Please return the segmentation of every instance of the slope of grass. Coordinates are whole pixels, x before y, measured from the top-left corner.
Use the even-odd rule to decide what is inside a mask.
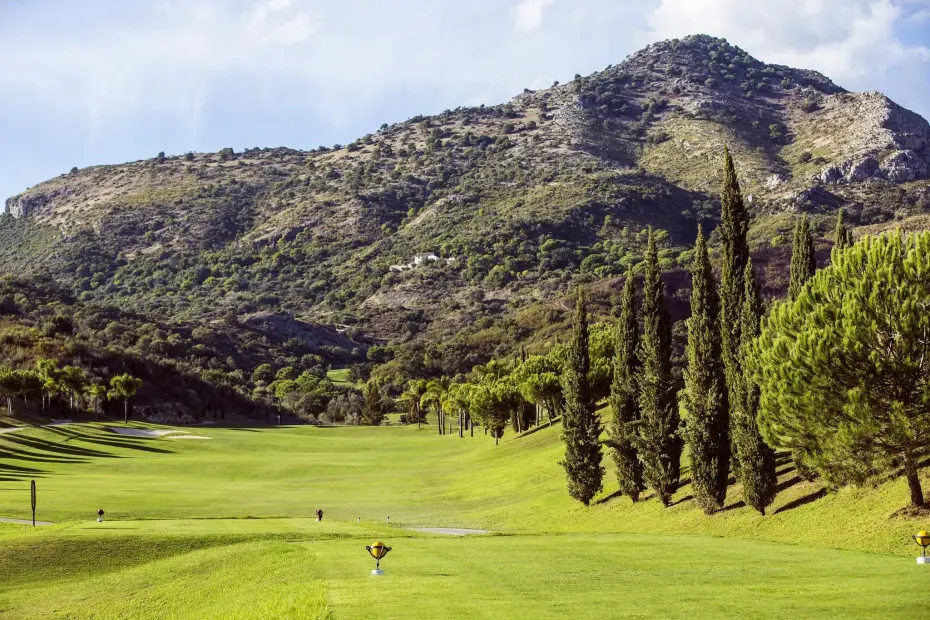
[[[327,372],[327,378],[335,384],[350,384],[349,377],[349,368],[342,368],[340,369],[332,369]]]
[[[674,506],[664,509],[652,498],[635,505],[612,495],[617,485],[609,472],[603,494],[590,509],[571,501],[564,490],[558,426],[507,438],[496,448],[488,437],[437,436],[433,427],[341,428],[197,428],[208,440],[147,439],[122,436],[96,424],[25,430],[0,437],[0,515],[29,516],[28,479],[38,480],[40,519],[61,522],[46,529],[0,523],[0,609],[8,618],[223,617],[451,618],[660,617],[666,618],[779,617],[919,617],[911,594],[925,577],[907,556],[915,554],[909,535],[927,524],[918,518],[895,515],[908,498],[904,484],[897,480],[872,488],[825,494],[818,485],[799,481],[787,463],[780,464],[782,492],[766,518],[739,505],[739,487],[731,487],[726,511],[709,518],[692,505],[688,483],[676,494]],[[410,525],[487,528],[510,534],[462,539],[437,538],[401,529]],[[377,538],[395,548],[385,561],[386,579],[371,581],[365,546]],[[108,512],[104,524],[93,521],[100,506]],[[326,511],[322,524],[311,517],[318,507]]]
[[[799,480],[786,458],[779,461],[780,492],[766,518],[741,505],[739,485],[731,486],[725,512],[707,517],[691,503],[687,466],[683,475],[684,484],[668,509],[651,499],[632,506],[627,498],[612,497],[617,488],[608,458],[604,493],[590,509],[571,500],[565,492],[558,427],[540,430],[519,438],[510,435],[497,447],[479,431],[477,437],[438,436],[434,427],[340,428],[197,428],[208,440],[147,439],[117,435],[102,425],[91,424],[27,430],[0,436],[0,515],[21,518],[30,517],[28,479],[38,480],[38,519],[54,521],[85,520],[102,507],[113,520],[137,519],[311,517],[319,507],[335,520],[404,523],[409,525],[474,527],[525,533],[665,533],[707,534],[761,539],[841,549],[909,554],[910,535],[927,524],[920,518],[894,515],[908,503],[905,482],[899,478],[874,488],[847,488],[830,495],[818,484]]]

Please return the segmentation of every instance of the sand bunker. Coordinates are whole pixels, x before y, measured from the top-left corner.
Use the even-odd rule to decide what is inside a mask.
[[[154,438],[180,433],[184,433],[187,431],[175,430],[167,430],[159,429],[155,430],[149,429],[127,428],[113,427],[107,427],[108,430],[115,432],[118,434],[130,436]]]
[[[488,530],[476,529],[454,528],[427,528],[413,527],[406,529],[427,533],[457,536],[478,535],[490,533]]]

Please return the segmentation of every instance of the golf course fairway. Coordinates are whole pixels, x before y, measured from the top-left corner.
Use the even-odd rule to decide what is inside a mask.
[[[906,496],[901,479],[872,488],[825,493],[816,483],[802,482],[785,462],[779,466],[781,492],[766,517],[741,505],[739,486],[730,486],[726,511],[708,518],[692,504],[686,483],[667,509],[650,497],[635,505],[615,495],[616,483],[610,472],[603,492],[589,508],[572,501],[565,492],[558,425],[521,436],[510,434],[498,447],[487,437],[439,436],[433,427],[276,427],[184,429],[201,440],[120,435],[103,423],[26,429],[0,435],[0,517],[31,519],[29,480],[37,481],[37,519],[56,523],[42,528],[0,522],[0,615],[4,618],[601,618],[927,618],[921,594],[930,575],[912,559],[917,550],[909,536],[929,524],[899,508]],[[382,562],[384,577],[370,576],[375,563],[364,548],[379,539],[393,549]],[[412,527],[479,528],[492,532],[484,535],[445,536],[413,531]],[[312,517],[318,508],[325,512],[322,523]],[[105,509],[104,522],[96,522],[96,510]]]

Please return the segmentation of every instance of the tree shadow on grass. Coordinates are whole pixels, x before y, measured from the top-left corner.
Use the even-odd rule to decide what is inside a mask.
[[[794,476],[787,480],[781,482],[777,485],[776,489],[776,493],[779,493],[803,481],[800,476]]]
[[[32,478],[41,478],[47,472],[44,470],[8,464],[0,463],[0,481],[7,482],[20,482]]]
[[[152,438],[134,438],[131,440],[122,439],[128,436],[119,436],[114,433],[112,438],[94,434],[93,435],[76,431],[70,428],[46,428],[48,430],[68,437],[68,440],[75,439],[73,440],[108,446],[118,448],[131,449],[149,452],[160,453],[173,453],[172,450],[145,445],[140,442],[147,442],[152,440]]]
[[[694,499],[693,495],[690,494],[683,497],[674,502],[670,503],[668,507],[673,507],[688,501],[690,501]]]
[[[800,507],[801,506],[811,503],[827,495],[827,491],[824,487],[809,494],[794,500],[775,510],[773,514],[777,514]]]
[[[745,507],[746,503],[742,500],[740,500],[723,508],[718,511],[717,510],[717,514],[726,512],[740,508]]]
[[[540,424],[532,428],[517,435],[517,438],[523,438],[538,432],[552,427],[557,423],[561,422],[561,416],[552,418],[552,420]]]
[[[37,438],[21,436],[13,437],[12,436],[2,438],[7,442],[43,451],[69,455],[89,457],[101,457],[122,458],[117,455],[107,452],[100,451],[89,448],[73,445],[65,445]]]
[[[86,462],[86,459],[71,457],[65,457],[41,454],[13,448],[4,450],[0,448],[0,459],[21,460],[25,461],[51,463],[77,463]]]
[[[594,505],[599,505],[608,503],[612,500],[623,496],[622,491],[618,490],[609,495],[601,498],[593,502]]]

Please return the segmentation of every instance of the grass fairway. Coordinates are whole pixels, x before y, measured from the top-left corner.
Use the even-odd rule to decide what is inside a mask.
[[[0,436],[0,516],[28,518],[28,479],[38,481],[38,519],[59,522],[43,529],[0,523],[0,614],[5,618],[707,618],[926,618],[917,596],[929,575],[913,562],[909,535],[928,524],[895,513],[907,499],[902,481],[827,495],[781,466],[782,493],[767,518],[739,505],[737,488],[731,488],[727,511],[709,518],[693,507],[685,484],[668,510],[651,500],[635,505],[611,495],[616,486],[610,474],[602,498],[589,509],[572,502],[564,491],[557,427],[494,444],[488,437],[438,436],[433,428],[198,428],[205,440],[123,437],[98,424],[32,429]],[[490,528],[504,534],[459,538],[419,534],[405,526]],[[384,561],[385,578],[369,577],[373,563],[363,548],[378,538],[395,549]],[[94,522],[94,512],[101,507],[108,511],[105,523]],[[310,517],[318,507],[326,511],[323,524]]]
[[[335,384],[343,384],[348,385],[352,382],[349,381],[349,368],[343,368],[341,369],[334,369],[327,371],[327,378]]]

